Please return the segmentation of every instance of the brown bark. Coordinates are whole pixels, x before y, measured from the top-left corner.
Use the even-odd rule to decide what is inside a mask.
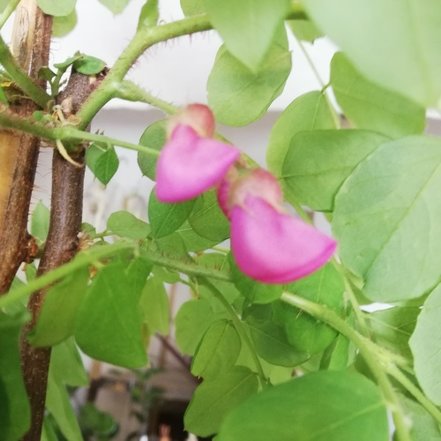
[[[8,290],[18,268],[21,263],[27,259],[30,238],[27,231],[28,214],[38,157],[39,139],[26,134],[18,134],[5,131],[0,131],[0,154],[2,159],[0,166],[0,295]],[[26,70],[32,79],[37,79],[39,69],[48,64],[51,34],[52,17],[43,14],[36,4],[36,0],[23,0],[17,8],[13,34],[12,50],[22,68]],[[27,116],[37,109],[36,105],[29,100],[23,99],[11,106],[11,110],[22,116]],[[40,85],[44,87],[44,82],[40,81]]]

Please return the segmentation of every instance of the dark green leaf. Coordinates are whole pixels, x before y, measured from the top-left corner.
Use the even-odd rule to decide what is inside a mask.
[[[158,200],[156,196],[155,190],[153,190],[150,195],[148,207],[148,217],[150,222],[152,236],[156,238],[160,238],[168,235],[176,231],[187,219],[192,211],[195,200],[191,200],[181,203],[163,203]]]
[[[281,25],[288,10],[289,0],[239,0],[205,0],[205,7],[211,22],[223,39],[229,52],[250,69],[256,71],[262,63],[264,57],[267,53],[274,38],[276,31]]]
[[[323,371],[304,376],[265,390],[249,399],[230,413],[222,425],[218,437],[218,441],[266,441],[270,440],[285,441],[355,441],[387,441],[390,437],[384,400],[376,386],[358,373]]]
[[[365,79],[350,63],[344,54],[340,52],[334,55],[331,64],[331,83],[337,100],[348,119],[357,127],[377,131],[394,138],[398,138],[406,135],[419,133],[423,132],[425,125],[425,109],[407,98],[383,88]]]
[[[166,336],[169,332],[170,312],[170,308],[168,296],[163,284],[159,278],[155,277],[150,277],[144,287],[140,300],[140,305],[144,319],[148,326],[150,332],[154,333],[158,332]]]
[[[86,164],[98,180],[106,186],[110,181],[118,169],[119,165],[119,160],[117,155],[113,146],[108,146],[104,149],[101,145],[93,144],[87,149],[86,156]]]
[[[248,369],[243,367],[235,367],[230,370],[225,372],[221,372],[212,380],[207,379],[197,388],[187,409],[184,418],[185,429],[200,436],[207,436],[216,433],[226,415],[233,409],[252,395],[257,392],[258,386],[258,381],[256,375]],[[242,438],[237,438],[236,441]]]
[[[130,213],[126,211],[117,211],[119,212],[112,213],[108,219],[107,224],[107,229],[113,233],[119,236],[134,239],[143,239],[147,237],[150,232],[150,226]]]
[[[413,136],[384,144],[360,165],[341,187],[336,197],[333,224],[334,233],[339,240],[341,260],[356,275],[363,278],[366,283],[362,292],[373,301],[392,302],[419,297],[433,287],[440,279],[441,255],[441,224],[433,220],[441,216],[441,202],[439,196],[441,185],[441,144],[440,139],[422,136]]]
[[[129,2],[131,0],[99,0],[102,4],[108,8],[113,14],[117,14],[122,13],[125,8]]]
[[[271,133],[266,157],[269,170],[278,177],[280,176],[283,164],[290,145],[291,140],[295,134],[303,130],[326,129],[331,129],[336,127],[336,117],[324,94],[318,91],[313,91],[299,97],[294,100],[284,111],[276,122],[272,129]]]
[[[299,203],[305,204],[318,211],[333,211],[334,199],[337,192],[346,179],[360,163],[382,144],[389,140],[384,136],[374,132],[359,130],[315,130],[297,133],[292,140],[283,163],[281,179],[287,191],[286,196],[288,200],[293,200]]]
[[[40,346],[51,346],[60,342],[73,335],[78,311],[83,300],[86,294],[89,277],[88,269],[84,268],[73,273],[57,284],[49,289],[45,297],[43,305],[36,326],[33,330],[30,339],[33,345]]]
[[[255,72],[251,71],[232,55],[222,46],[217,55],[213,69],[209,77],[207,86],[208,94],[208,101],[218,121],[226,125],[243,126],[259,118],[265,113],[272,102],[282,91],[291,69],[291,55],[286,44],[286,34],[280,42],[273,44],[264,59],[259,69]]]
[[[31,234],[41,243],[45,241],[49,230],[50,212],[48,208],[40,200],[35,207],[32,213],[31,220]]]
[[[147,356],[142,334],[142,318],[138,307],[140,294],[138,290],[133,289],[132,283],[125,271],[125,266],[122,262],[106,266],[100,271],[95,278],[81,307],[78,316],[75,337],[81,349],[91,357],[124,367],[135,368],[143,367],[147,361]]]
[[[197,234],[191,227],[187,221],[176,231],[179,234],[183,241],[187,251],[191,251],[198,252],[203,250],[208,249],[217,244],[215,241],[211,241]]]
[[[147,127],[143,133],[139,141],[139,144],[156,150],[160,151],[165,144],[167,135],[166,130],[167,121],[163,120],[159,120]],[[154,156],[142,152],[138,152],[138,164],[142,174],[154,181],[155,179],[155,172],[157,160]]]
[[[67,16],[73,12],[76,4],[76,0],[37,0],[38,5],[44,13],[54,16]]]

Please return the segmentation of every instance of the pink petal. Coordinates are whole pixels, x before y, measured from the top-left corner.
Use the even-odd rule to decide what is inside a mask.
[[[156,193],[159,200],[163,202],[181,202],[197,196],[220,182],[230,166],[240,157],[240,151],[231,146],[212,139],[200,137],[189,125],[178,125],[174,130],[169,140],[162,150],[157,164],[156,175],[157,184]]]
[[[288,283],[308,275],[323,266],[332,256],[336,248],[336,242],[313,227],[294,217],[280,213],[259,197],[249,196],[246,200],[245,206],[235,206],[231,211],[231,245],[233,254],[238,267],[251,278],[267,283]]]

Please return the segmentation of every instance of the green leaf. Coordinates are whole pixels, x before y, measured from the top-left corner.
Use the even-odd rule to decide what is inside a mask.
[[[285,191],[287,200],[307,205],[316,211],[333,211],[335,195],[343,183],[359,164],[382,144],[390,139],[378,133],[361,130],[316,130],[299,132],[293,137],[283,163],[281,178]]]
[[[212,190],[203,194],[196,200],[194,208],[188,220],[190,225],[197,234],[211,241],[218,243],[223,241],[229,238],[230,230],[230,225],[228,220],[223,213],[219,206],[217,198],[216,191]]]
[[[266,157],[269,170],[278,177],[280,176],[283,164],[290,145],[291,140],[295,134],[303,130],[326,129],[331,129],[336,127],[336,120],[332,110],[324,94],[318,91],[313,91],[296,98],[283,112],[273,127],[271,133]]]
[[[160,238],[168,235],[176,231],[187,219],[192,211],[195,201],[196,200],[191,200],[181,203],[162,203],[157,199],[155,189],[150,194],[148,206],[148,216],[151,227],[151,233],[154,238]]]
[[[441,187],[441,144],[440,139],[422,136],[413,136],[384,144],[358,167],[343,185],[336,197],[333,224],[333,229],[340,245],[340,255],[343,262],[353,273],[365,280],[363,292],[368,298],[375,301],[392,302],[419,297],[434,286],[440,278],[441,256],[441,224],[432,220],[441,217],[441,204],[438,191]]]
[[[284,304],[281,301],[274,304],[275,321],[284,327],[287,337],[289,343],[299,351],[307,352],[314,354],[322,351],[332,343],[337,334],[335,330],[305,313],[297,308]],[[296,294],[316,303],[320,303],[337,312],[342,312],[344,307],[344,283],[341,276],[332,264],[328,264],[311,275],[300,280],[285,287],[287,291]]]
[[[258,383],[256,375],[248,369],[243,367],[235,367],[230,370],[222,372],[212,380],[207,379],[197,388],[188,407],[184,416],[185,429],[200,436],[207,436],[216,433],[226,415],[233,409],[244,401],[250,396],[257,392],[258,387]],[[236,438],[236,441],[242,438]]]
[[[144,287],[140,300],[140,306],[143,313],[144,322],[146,322],[151,333],[159,332],[161,334],[166,335],[169,333],[170,311],[169,299],[167,293],[161,280],[156,277],[150,277]]]
[[[118,169],[119,165],[119,160],[117,155],[113,146],[107,146],[105,148],[101,145],[94,143],[86,150],[86,164],[95,176],[102,184],[107,185],[110,181]]]
[[[216,245],[217,241],[211,241],[201,236],[195,232],[188,222],[185,222],[176,232],[182,239],[186,248],[190,252],[192,251],[197,252],[202,251],[210,248]]]
[[[264,57],[268,52],[277,30],[281,25],[290,5],[288,0],[243,0],[239,2],[235,0],[206,0],[205,5],[210,21],[222,37],[229,52],[251,70],[256,71],[262,63]]]
[[[205,0],[180,0],[181,7],[185,15],[188,16],[200,14],[204,13],[206,11],[205,4]]]
[[[78,344],[85,353],[94,358],[113,364],[130,368],[139,368],[144,366],[147,361],[146,350],[142,335],[142,318],[138,307],[140,295],[139,291],[134,289],[131,281],[125,271],[125,266],[122,262],[108,265],[99,272],[95,278],[79,311],[76,326],[75,337]]]
[[[167,135],[166,131],[167,121],[165,120],[159,120],[147,127],[143,133],[138,144],[160,151],[163,147],[166,141]],[[138,165],[142,173],[150,179],[154,181],[156,180],[155,173],[157,158],[148,153],[138,152],[137,161],[138,159]]]
[[[384,87],[400,93],[423,105],[436,105],[441,95],[441,67],[439,47],[441,46],[441,9],[437,0],[411,0],[403,2],[392,0],[373,0],[368,2],[348,0],[340,0],[337,5],[327,0],[305,0],[304,4],[309,17],[345,52],[358,70],[370,80]]]
[[[183,304],[179,310],[175,319],[176,335],[176,341],[182,352],[189,355],[193,355],[202,337],[214,319],[215,314],[208,300],[204,299],[198,300],[190,300]]]
[[[125,8],[126,7],[130,0],[99,0],[102,4],[108,8],[113,14],[118,14],[122,12]]]
[[[396,353],[400,354],[412,360],[409,344],[409,339],[415,328],[417,318],[420,312],[420,308],[413,306],[400,306],[374,312],[368,315],[370,328],[374,333],[376,342]]]
[[[235,328],[232,323],[226,320],[220,320],[211,324],[202,339],[197,349],[192,363],[191,370],[192,374],[205,379],[209,378],[213,378],[226,371],[233,366],[239,355],[241,347],[241,340]]]
[[[117,211],[119,212],[112,213],[108,219],[107,224],[107,229],[113,233],[119,236],[134,239],[143,239],[147,237],[150,232],[150,226],[130,213],[126,211]]]
[[[54,17],[53,21],[52,32],[54,37],[63,37],[68,34],[76,27],[77,23],[77,14],[75,8],[70,14],[66,16]]]
[[[76,4],[76,0],[37,0],[37,3],[41,10],[46,14],[58,17],[61,16],[67,16],[73,12],[75,8]]]
[[[287,22],[288,25],[295,36],[297,40],[306,41],[312,43],[317,39],[323,36],[323,33],[316,27],[314,23],[307,19],[297,19],[295,20],[291,20]]]
[[[86,294],[89,277],[89,273],[87,268],[83,268],[73,273],[57,284],[50,288],[45,297],[43,304],[37,323],[30,336],[31,343],[36,346],[51,346],[60,342],[73,335],[78,311],[83,300]]]
[[[331,64],[331,84],[338,103],[343,110],[346,116],[356,127],[377,131],[394,138],[398,138],[411,134],[417,134],[423,132],[425,125],[425,109],[407,98],[389,90],[381,87],[364,78],[351,64],[345,55],[340,52],[334,55]]]
[[[291,56],[286,43],[286,35],[284,35],[281,43],[273,44],[258,70],[253,73],[225,49],[224,45],[219,50],[207,83],[208,97],[208,102],[219,122],[226,125],[239,126],[247,125],[261,117],[267,110],[272,102],[282,91],[291,69]]]
[[[35,207],[32,213],[31,220],[31,235],[38,239],[41,244],[46,240],[49,229],[50,216],[50,212],[48,208],[40,200]]]
[[[154,26],[157,24],[159,17],[158,0],[147,0],[142,8],[139,16],[137,29],[138,31],[144,28],[149,28]]]
[[[246,317],[246,322],[250,329],[256,352],[262,358],[269,363],[281,366],[292,367],[296,366],[306,361],[311,355],[307,352],[299,351],[289,343],[283,328],[273,322],[271,314],[271,308],[264,306],[254,307],[248,313]]]
[[[410,346],[414,359],[414,367],[416,376],[421,387],[428,398],[438,405],[441,405],[441,384],[439,380],[439,374],[441,367],[441,353],[440,349],[441,333],[441,323],[439,319],[441,308],[441,285],[438,285],[429,296],[424,303],[423,308],[417,320],[416,327],[409,341]]]
[[[21,329],[24,319],[23,317],[11,318],[0,312],[0,393],[1,403],[0,407],[1,437],[2,441],[16,441],[28,431],[30,424],[30,409],[24,383],[21,372],[20,357],[20,335]]]
[[[84,75],[92,76],[97,74],[101,72],[106,66],[105,62],[98,58],[88,55],[82,54],[80,58],[76,59],[73,64],[73,67],[75,71],[80,73]]]
[[[388,441],[389,433],[385,403],[376,386],[358,373],[323,371],[306,375],[274,387],[266,389],[259,394],[252,397],[231,412],[226,418],[217,437],[218,441],[265,441],[269,440],[286,441],[341,441],[345,440],[370,441]]]

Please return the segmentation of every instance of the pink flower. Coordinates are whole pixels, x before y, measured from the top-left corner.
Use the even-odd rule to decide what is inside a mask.
[[[308,275],[323,266],[332,256],[336,248],[336,242],[310,225],[293,216],[286,214],[281,206],[281,191],[276,179],[270,174],[263,170],[256,170],[242,177],[238,178],[230,184],[230,190],[226,199],[225,195],[226,191],[224,183],[219,190],[219,200],[228,214],[231,221],[231,247],[234,258],[240,270],[253,279],[266,283],[288,283]]]
[[[214,132],[214,119],[212,113],[208,107],[200,104],[195,104],[187,107],[182,113],[171,120],[171,134],[159,157],[156,172],[157,183],[156,192],[158,199],[163,202],[179,202],[194,198],[220,182],[230,167],[240,156],[239,150],[232,146],[223,143],[211,138]]]

